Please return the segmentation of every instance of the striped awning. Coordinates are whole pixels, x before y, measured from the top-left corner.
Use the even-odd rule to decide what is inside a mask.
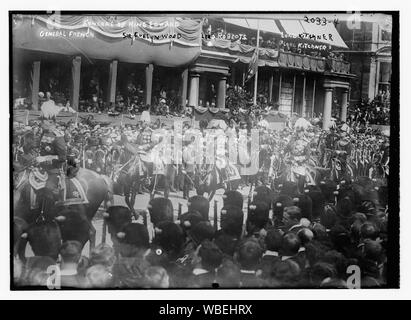
[[[250,29],[257,30],[259,26],[260,31],[278,34],[281,34],[281,32],[277,26],[274,20],[264,19],[259,19],[239,18],[223,18],[224,22],[242,27]]]
[[[282,27],[287,35],[296,38],[303,37],[302,39],[310,40],[322,43],[333,46],[333,47],[348,48],[335,27],[333,23],[326,23],[326,25],[319,25],[315,23],[307,22],[300,19],[294,20],[279,20]]]
[[[307,22],[301,19],[278,19],[234,18],[223,18],[224,22],[245,28],[255,30],[259,29],[264,32],[268,32],[280,35],[285,33],[285,36],[295,38],[300,38],[303,40],[318,42],[340,48],[348,48],[335,27],[333,23],[326,23],[326,25],[319,25],[315,23]],[[277,26],[276,21],[279,23],[283,30],[282,30]]]

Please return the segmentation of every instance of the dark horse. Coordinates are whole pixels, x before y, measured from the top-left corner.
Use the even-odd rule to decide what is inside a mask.
[[[207,193],[210,202],[218,189],[223,188],[227,190],[237,190],[240,184],[241,180],[240,178],[235,178],[232,174],[233,165],[227,166],[225,170],[226,179],[221,179],[221,171],[217,169],[216,165],[211,165],[206,172],[201,173],[197,171],[194,177],[194,186],[196,190],[197,194],[202,196]]]
[[[34,193],[28,179],[28,169],[21,178],[19,183],[15,186],[14,193],[14,254],[19,254],[20,258],[24,259],[25,248],[27,243],[27,239],[19,235],[27,235],[28,230],[43,221],[57,221],[60,227],[63,241],[70,240],[78,240],[84,245],[89,239],[91,248],[95,247],[95,235],[96,231],[92,224],[92,220],[103,201],[108,202],[112,200],[112,182],[108,177],[98,174],[91,170],[80,168],[76,176],[77,179],[83,188],[88,201],[88,203],[82,204],[73,204],[69,205],[59,204],[54,205],[50,210],[43,212],[42,207],[41,200],[38,207],[32,210],[32,201]],[[86,236],[79,234],[79,224],[82,224],[82,230],[86,230]],[[41,194],[44,188],[36,192],[41,199]],[[29,243],[32,240],[28,239]]]

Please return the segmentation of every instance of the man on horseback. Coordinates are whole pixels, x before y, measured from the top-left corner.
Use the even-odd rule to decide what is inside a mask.
[[[310,152],[310,141],[305,137],[305,133],[304,128],[297,126],[295,134],[291,139],[284,151],[285,153],[289,155],[290,167],[290,175],[289,179],[293,182],[297,182],[300,190],[304,187],[305,179],[307,172],[306,164],[309,158]]]
[[[55,125],[45,122],[42,127],[43,133],[40,144],[40,156],[36,157],[36,162],[39,164],[40,168],[47,172],[48,177],[45,187],[43,201],[43,208],[46,213],[60,197],[60,189],[61,178],[64,173],[62,169],[67,157],[67,148],[63,133],[58,130]]]
[[[182,159],[183,157],[183,165],[184,167],[182,171],[184,176],[183,183],[183,198],[188,200],[189,196],[189,191],[193,188],[193,183],[195,167],[195,156],[196,146],[194,142],[196,137],[191,137],[191,141],[185,141],[187,144],[183,148]]]
[[[347,170],[347,162],[351,154],[352,145],[348,136],[348,130],[349,130],[348,126],[343,126],[340,130],[340,134],[338,139],[335,144],[335,159],[338,160],[340,168],[336,168],[341,171],[341,175],[340,178],[346,174]]]

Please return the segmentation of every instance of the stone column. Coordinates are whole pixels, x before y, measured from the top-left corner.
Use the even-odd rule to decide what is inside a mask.
[[[222,109],[225,108],[226,92],[226,82],[227,78],[224,76],[222,76],[219,80],[218,84],[217,99],[217,107]]]
[[[115,103],[116,97],[116,82],[117,78],[118,62],[117,60],[113,60],[110,64],[109,76],[108,83],[108,97],[107,99],[110,106],[112,104],[110,103]]]
[[[198,107],[199,93],[199,85],[200,75],[197,73],[195,73],[190,75],[190,86],[189,101],[189,105],[191,106]]]
[[[341,113],[340,117],[342,122],[343,120],[345,123],[347,116],[348,98],[348,89],[344,89],[342,93]]]
[[[39,108],[38,101],[39,103],[39,95],[38,97],[40,82],[40,70],[41,62],[39,61],[35,61],[32,63],[31,78],[31,93],[32,109],[34,110],[38,110]]]
[[[329,87],[326,87],[325,90],[324,106],[323,113],[323,129],[326,130],[329,128],[330,124],[331,117],[332,103],[332,95],[333,89]]]
[[[76,56],[72,61],[72,82],[70,100],[70,104],[73,109],[77,111],[78,111],[79,103],[80,84],[81,68],[81,58],[80,56]]]
[[[148,64],[145,69],[145,80],[146,78],[145,85],[145,104],[147,105],[151,105],[152,91],[153,71],[154,67],[153,64]]]
[[[273,72],[271,72],[269,80],[269,102],[271,102],[272,101],[273,89],[274,76]]]
[[[180,104],[185,107],[186,105],[187,95],[188,77],[188,69],[186,69],[182,72],[181,77],[181,95]]]
[[[306,117],[306,97],[305,99],[306,93],[306,76],[304,73],[303,78],[303,84],[302,103],[302,110],[301,115],[302,117]]]
[[[377,65],[375,57],[371,57],[370,60],[370,66],[368,82],[368,98],[371,100],[373,100],[378,92],[375,87],[376,81],[377,76],[378,78],[377,71]]]

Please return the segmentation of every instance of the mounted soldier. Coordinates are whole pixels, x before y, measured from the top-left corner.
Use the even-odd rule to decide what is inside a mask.
[[[335,178],[342,179],[347,173],[348,175],[347,168],[347,163],[351,154],[352,145],[350,140],[348,136],[348,130],[349,130],[348,126],[342,126],[339,137],[335,144],[335,158],[333,159],[334,163],[335,169],[341,173]]]
[[[67,158],[67,146],[64,138],[64,134],[57,129],[54,124],[46,122],[42,125],[43,133],[40,143],[40,156],[36,157],[36,161],[40,167],[40,171],[36,170],[38,176],[42,175],[41,171],[46,172],[47,180],[45,186],[44,198],[43,199],[44,211],[47,212],[54,205],[55,201],[60,200],[61,182],[64,175],[63,167]]]
[[[310,156],[310,141],[305,137],[305,133],[304,128],[298,127],[296,130],[295,134],[291,139],[284,151],[286,155],[288,154],[289,158],[290,166],[287,180],[298,183],[299,188],[300,192],[304,186],[306,175],[307,177],[307,163]]]
[[[195,143],[195,137],[191,137],[191,141],[185,141],[186,145],[183,146],[183,151],[182,155],[183,161],[183,168],[182,172],[184,177],[183,184],[183,198],[188,200],[189,196],[189,191],[192,189],[195,169],[195,165],[196,151],[197,149]]]

